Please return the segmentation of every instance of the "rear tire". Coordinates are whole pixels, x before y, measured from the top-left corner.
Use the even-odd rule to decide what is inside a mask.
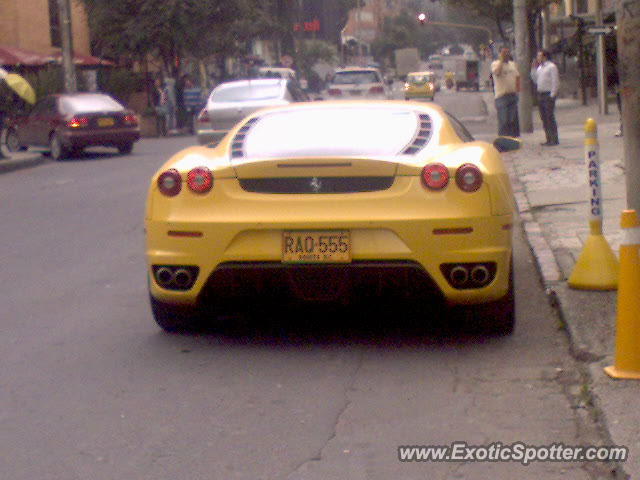
[[[23,151],[28,150],[26,146],[20,144],[20,141],[17,132],[12,128],[8,130],[7,129],[5,141],[8,151],[14,153],[19,151]]]
[[[187,332],[196,330],[201,324],[198,308],[171,304],[158,301],[154,297],[150,295],[150,301],[152,313],[157,324],[164,330],[171,333],[178,332]]]
[[[490,303],[473,306],[473,316],[475,323],[487,333],[499,336],[505,336],[513,333],[515,325],[515,303],[513,265],[512,259],[509,277],[508,290],[505,296],[498,300]]]
[[[53,160],[58,161],[62,160],[67,157],[68,153],[67,149],[63,146],[62,140],[59,134],[53,133],[50,138],[49,147],[50,151],[50,155]]]
[[[121,155],[125,155],[131,153],[133,149],[133,142],[128,142],[123,144],[122,144],[117,147],[119,152]]]

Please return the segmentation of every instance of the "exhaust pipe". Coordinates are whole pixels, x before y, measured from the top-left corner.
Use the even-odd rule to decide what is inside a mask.
[[[459,287],[466,283],[468,279],[469,275],[467,269],[464,267],[459,265],[452,268],[449,274],[449,278],[451,283],[454,287]]]
[[[176,270],[174,278],[175,285],[181,288],[185,288],[190,285],[192,281],[192,277],[191,273],[186,269],[181,268],[181,269]]]
[[[174,272],[170,269],[166,267],[161,267],[156,270],[155,277],[158,284],[165,287],[169,285],[173,282],[175,277]]]
[[[490,278],[490,274],[487,268],[483,265],[476,265],[471,271],[471,280],[476,284],[482,286],[486,284]]]

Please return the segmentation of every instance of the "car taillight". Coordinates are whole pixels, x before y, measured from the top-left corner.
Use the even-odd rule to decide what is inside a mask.
[[[213,177],[210,170],[206,167],[196,167],[189,171],[187,177],[187,183],[190,189],[195,193],[205,193],[212,189],[213,183]]]
[[[83,128],[88,126],[89,121],[88,117],[79,117],[75,116],[67,122],[67,126],[70,128]]]
[[[466,192],[475,192],[480,188],[483,182],[483,177],[479,168],[472,164],[464,164],[458,168],[455,178],[457,186],[462,190]]]
[[[434,163],[424,166],[422,173],[422,183],[428,188],[434,190],[440,190],[446,187],[449,181],[449,170],[442,164],[438,163]]]
[[[126,114],[124,117],[124,123],[128,125],[138,125],[138,119],[136,115],[132,114]]]
[[[342,95],[342,91],[339,89],[335,88],[331,88],[328,90],[328,94],[332,96],[340,96]]]
[[[197,121],[200,122],[205,123],[210,121],[210,118],[207,110],[206,108],[202,110],[197,117]]]
[[[375,86],[370,88],[369,93],[374,94],[380,94],[384,93],[384,88],[381,86]]]
[[[182,180],[179,172],[175,169],[169,169],[161,174],[158,178],[157,183],[159,189],[161,193],[167,196],[174,196],[178,194],[181,190],[182,184]]]

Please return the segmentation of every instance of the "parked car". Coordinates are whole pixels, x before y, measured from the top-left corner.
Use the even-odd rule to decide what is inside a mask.
[[[102,93],[52,94],[38,101],[27,115],[16,117],[9,126],[7,133],[7,145],[10,150],[20,150],[26,147],[34,147],[48,149],[53,160],[60,160],[72,154],[77,155],[86,147],[99,146],[116,147],[121,154],[131,153],[134,143],[140,139],[140,130],[137,117],[134,112],[128,109],[109,95]]]
[[[206,110],[201,112],[196,121],[196,132],[198,143],[203,144],[220,141],[235,124],[247,115],[261,108],[299,102],[309,101],[309,97],[300,87],[295,80],[278,78],[260,78],[262,79],[242,80],[222,83],[212,91],[207,101]]]
[[[153,315],[159,326],[168,331],[193,328],[208,318],[202,314],[211,308],[215,313],[244,304],[279,303],[295,299],[306,302],[358,301],[368,303],[388,292],[400,296],[402,302],[415,300],[430,313],[451,304],[470,309],[477,323],[503,335],[513,331],[514,307],[512,259],[513,196],[508,174],[498,151],[518,147],[514,139],[494,144],[474,140],[461,123],[436,104],[398,101],[328,101],[283,106],[260,110],[240,121],[216,147],[194,146],[175,154],[152,176],[147,199],[145,221],[148,284]]]
[[[406,81],[404,87],[404,94],[405,100],[422,99],[428,99],[429,101],[433,101],[436,93],[436,77],[434,72],[428,71],[424,71],[422,72],[412,72],[407,75]]]
[[[327,86],[326,92],[328,99],[387,99],[391,97],[391,92],[388,86],[384,81],[381,73],[377,68],[367,67],[350,67],[336,70]]]

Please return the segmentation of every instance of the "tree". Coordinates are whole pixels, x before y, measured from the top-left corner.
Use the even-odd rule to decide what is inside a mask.
[[[157,55],[162,61],[165,71],[174,75],[179,74],[180,64],[176,60],[188,55],[200,58],[218,52],[228,53],[242,48],[242,42],[252,34],[253,21],[260,18],[261,7],[259,0],[109,0],[82,0],[87,11],[92,34],[92,43],[95,53],[112,58],[141,59],[150,54]]]

